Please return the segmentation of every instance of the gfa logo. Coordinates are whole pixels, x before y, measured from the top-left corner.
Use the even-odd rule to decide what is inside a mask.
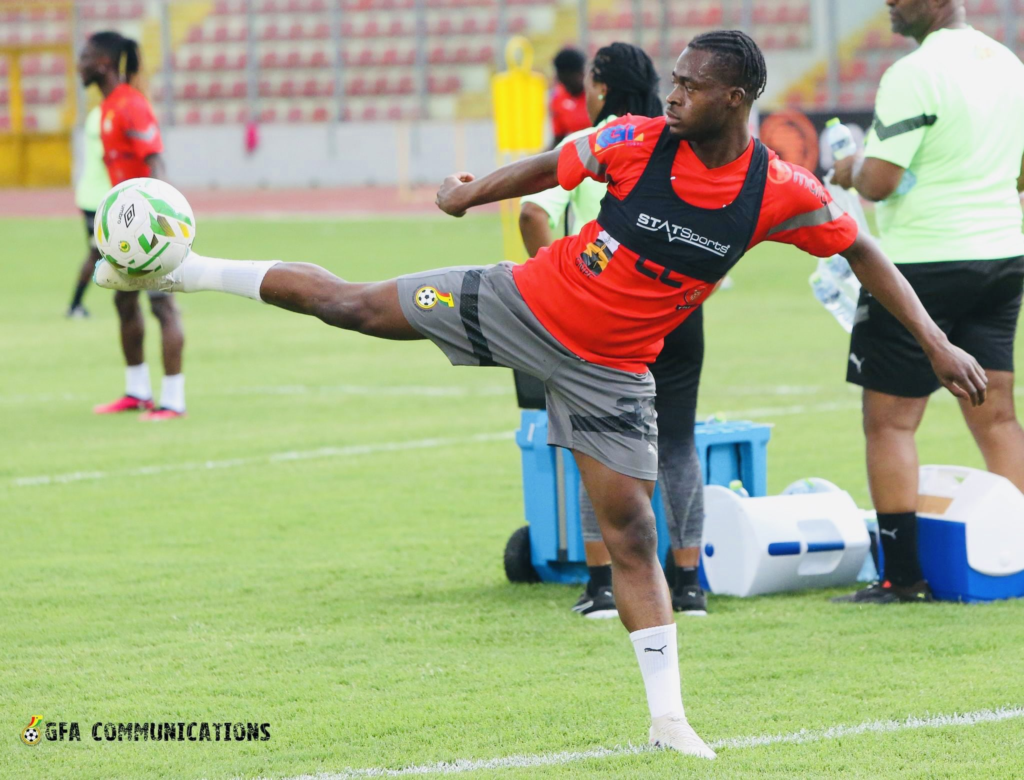
[[[21,731],[21,740],[27,745],[34,746],[40,742],[41,738],[41,733],[37,727],[41,720],[41,716],[32,716],[29,725]]]
[[[47,741],[81,741],[80,729],[78,722],[46,722],[45,727],[45,737]],[[43,738],[41,716],[33,716],[29,725],[21,732],[21,739],[26,745],[34,746],[40,743]]]

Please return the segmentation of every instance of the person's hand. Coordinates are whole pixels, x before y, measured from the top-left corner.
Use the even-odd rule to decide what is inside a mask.
[[[972,406],[979,406],[985,402],[988,380],[987,375],[975,358],[947,341],[931,352],[928,356],[934,371],[942,384],[956,397],[970,400]]]
[[[834,172],[831,179],[832,183],[847,190],[853,188],[854,168],[856,160],[856,156],[852,156],[834,162]]]
[[[435,202],[438,207],[447,214],[458,218],[465,215],[467,207],[462,201],[462,189],[464,185],[474,181],[475,177],[471,173],[465,172],[459,172],[445,178],[438,191]]]

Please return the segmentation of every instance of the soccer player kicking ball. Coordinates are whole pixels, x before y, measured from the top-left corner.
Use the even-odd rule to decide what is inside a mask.
[[[833,204],[824,188],[806,170],[784,163],[749,135],[748,115],[766,80],[764,59],[755,43],[741,32],[714,32],[696,37],[676,62],[665,118],[647,119],[628,115],[565,147],[514,163],[478,180],[465,173],[447,177],[437,196],[438,207],[455,217],[478,205],[543,191],[557,184],[571,189],[587,177],[610,183],[601,213],[576,236],[560,239],[526,263],[441,269],[377,283],[351,284],[314,265],[263,261],[232,261],[192,255],[166,278],[123,277],[109,264],[98,265],[96,282],[116,289],[213,290],[241,295],[318,318],[333,326],[387,339],[431,339],[455,365],[506,366],[532,374],[546,383],[550,444],[572,449],[612,559],[614,590],[620,618],[630,634],[645,685],[651,718],[650,743],[708,759],[716,756],[687,723],[681,694],[676,631],[669,591],[659,562],[651,498],[657,474],[657,426],[653,405],[656,387],[646,366],[658,356],[662,339],[700,305],[748,248],[766,239],[794,244],[823,256],[842,252],[861,281],[918,339],[942,383],[958,396],[982,403],[987,380],[975,360],[951,344],[927,314],[911,288],[868,236],[858,236],[856,223]]]

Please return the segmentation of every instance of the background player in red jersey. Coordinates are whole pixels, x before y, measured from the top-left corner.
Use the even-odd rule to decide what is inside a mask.
[[[591,123],[587,109],[584,90],[585,68],[585,57],[582,52],[572,48],[565,48],[556,55],[553,62],[555,68],[556,82],[551,94],[549,108],[555,145],[559,144],[567,135],[590,127]]]
[[[441,269],[378,283],[349,283],[311,264],[224,260],[193,255],[166,277],[123,277],[107,263],[97,269],[96,282],[110,288],[229,292],[316,317],[333,326],[387,339],[431,339],[455,365],[500,365],[528,372],[546,382],[550,444],[572,449],[612,558],[616,602],[643,675],[651,719],[650,742],[702,758],[716,757],[687,721],[682,703],[676,631],[669,591],[658,559],[654,516],[650,501],[657,473],[657,427],[654,410],[655,386],[645,364],[657,357],[662,339],[703,302],[728,269],[757,241],[775,240],[845,256],[863,285],[915,335],[943,384],[956,395],[982,403],[987,379],[975,360],[951,344],[927,314],[913,290],[868,236],[858,236],[856,223],[838,209],[811,174],[773,158],[748,132],[749,111],[767,79],[763,57],[753,40],[738,31],[698,35],[677,61],[665,119],[625,119],[569,146],[512,164],[477,181],[468,173],[447,177],[438,194],[438,206],[455,217],[478,205],[576,183],[584,175],[610,181],[601,215],[579,235],[558,240],[525,264]],[[681,194],[705,205],[688,204]]]
[[[165,178],[165,166],[161,153],[163,148],[158,125],[149,102],[131,83],[140,70],[139,44],[114,32],[98,32],[90,37],[80,56],[79,71],[84,86],[96,84],[104,96],[101,106],[101,136],[106,164],[112,186],[139,177]],[[112,403],[95,406],[94,411],[100,414],[145,410],[142,419],[161,420],[182,417],[185,412],[184,377],[182,372],[183,330],[180,315],[172,295],[155,290],[149,292],[151,310],[161,325],[164,371],[159,408],[154,408],[149,371],[144,359],[144,341],[145,323],[138,300],[138,292],[119,291],[115,293],[115,304],[120,321],[121,343],[127,367],[125,395]]]

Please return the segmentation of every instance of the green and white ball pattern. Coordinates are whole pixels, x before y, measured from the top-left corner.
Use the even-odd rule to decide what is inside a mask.
[[[129,276],[164,275],[176,269],[187,257],[195,237],[195,219],[191,208],[184,196],[172,186],[162,181],[146,178],[139,178],[123,182],[110,190],[101,203],[95,217],[95,230],[97,245],[102,256],[120,272]]]

